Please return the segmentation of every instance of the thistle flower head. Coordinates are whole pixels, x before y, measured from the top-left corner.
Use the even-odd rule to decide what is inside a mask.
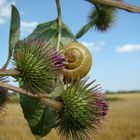
[[[112,7],[102,6],[101,5],[97,5],[95,9],[94,7],[89,15],[89,20],[92,20],[95,16],[96,20],[95,25],[95,29],[96,29],[100,31],[105,31],[109,28],[111,27],[115,20],[113,19],[115,19],[114,16],[115,16],[114,14],[115,12],[113,8]]]
[[[77,80],[77,81],[67,85],[67,86],[63,91],[60,98],[63,103],[63,107],[58,113],[58,119],[57,117],[58,125],[58,132],[62,138],[69,140],[89,140],[90,137],[93,133],[100,125],[100,120],[103,119],[106,114],[108,107],[107,103],[106,102],[96,86],[91,87],[93,86],[91,85],[96,81],[93,81],[89,83],[87,83],[88,77],[87,79]]]
[[[19,82],[24,86],[24,88],[31,90],[35,93],[44,92],[48,92],[52,90],[54,85],[54,81],[58,72],[56,71],[64,66],[64,62],[65,60],[61,54],[57,52],[53,49],[47,47],[46,43],[41,41],[26,41],[28,42],[23,41],[19,43],[18,43],[15,49],[14,54],[14,63],[15,67],[19,72],[20,70],[20,75],[17,77],[16,77]]]
[[[2,109],[5,108],[5,105],[8,99],[8,90],[2,87],[0,87],[0,112],[4,110]],[[6,81],[1,77],[0,76],[0,81],[4,81],[2,82]]]
[[[88,17],[89,19],[89,21],[91,21],[95,18],[96,20],[94,25],[96,30],[101,31],[105,31],[112,26],[115,21],[116,15],[115,17],[116,9],[117,8],[106,5],[102,4],[97,4],[95,3],[91,0],[85,0],[88,1],[90,3],[94,5],[94,6],[91,11]],[[113,0],[116,1],[123,1],[121,0]]]

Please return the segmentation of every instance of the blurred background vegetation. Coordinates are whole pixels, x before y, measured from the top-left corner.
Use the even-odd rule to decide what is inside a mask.
[[[98,131],[94,138],[90,139],[93,140],[140,140],[140,92],[138,91],[117,92],[113,93],[107,91],[107,98],[109,102],[109,110],[108,115],[104,121],[103,122],[102,128]],[[14,94],[11,94],[9,101],[7,105],[6,112],[3,112],[0,116],[0,140],[35,140],[34,136],[32,135],[30,130],[27,124],[27,121],[24,119],[22,111],[20,105],[18,104],[19,100],[18,101],[18,96],[15,92]],[[41,139],[42,140],[59,140],[59,136],[57,134],[55,130],[53,130],[48,136]]]

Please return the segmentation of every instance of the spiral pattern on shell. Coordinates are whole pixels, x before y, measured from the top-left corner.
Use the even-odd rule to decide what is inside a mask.
[[[78,79],[79,78],[84,78],[82,77],[86,76],[90,69],[92,64],[92,57],[90,52],[89,51],[85,46],[80,43],[76,42],[73,42],[64,47],[64,54],[67,60],[67,64],[66,62],[64,69],[63,67],[63,72],[65,81],[69,81]]]

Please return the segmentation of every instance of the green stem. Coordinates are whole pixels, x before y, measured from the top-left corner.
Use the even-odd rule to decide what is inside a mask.
[[[58,15],[57,19],[58,23],[57,22],[58,34],[57,47],[57,52],[59,50],[61,38],[61,30],[62,22],[61,13],[60,0],[56,0],[57,11]]]
[[[20,75],[20,72],[14,69],[6,70],[2,70],[1,68],[0,72],[0,76],[16,76]]]
[[[7,88],[5,89],[11,90],[20,94],[22,94],[36,99],[40,99],[40,101],[44,103],[44,104],[49,106],[55,109],[56,110],[60,110],[62,107],[62,103],[53,99],[52,99],[47,95],[49,94],[40,94],[42,93],[38,94],[34,94],[29,91],[25,90],[25,89],[14,86],[5,82],[1,82],[0,80],[0,87]]]
[[[83,36],[83,35],[89,31],[89,29],[91,29],[96,22],[96,18],[95,18],[92,20],[80,29],[80,31],[74,36],[78,39]]]
[[[105,5],[117,8],[130,12],[136,13],[140,13],[140,7],[138,7],[124,3],[125,2],[110,0],[90,0],[90,3],[97,4]]]
[[[0,70],[5,70],[7,67],[10,61],[11,57],[12,56],[8,53],[9,54],[7,59],[4,65]]]

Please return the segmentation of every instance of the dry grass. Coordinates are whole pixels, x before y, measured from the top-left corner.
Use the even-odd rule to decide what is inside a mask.
[[[140,140],[140,94],[119,94],[115,95],[108,95],[111,97],[110,106],[109,112],[106,120],[104,123],[103,128],[98,133],[93,140]],[[6,112],[0,115],[0,140],[35,140],[35,139],[31,133],[28,126],[26,121],[23,117],[23,115],[20,106],[16,104],[8,104],[8,108]],[[41,139],[42,140],[59,140],[59,138],[56,133],[53,130],[48,136]]]

